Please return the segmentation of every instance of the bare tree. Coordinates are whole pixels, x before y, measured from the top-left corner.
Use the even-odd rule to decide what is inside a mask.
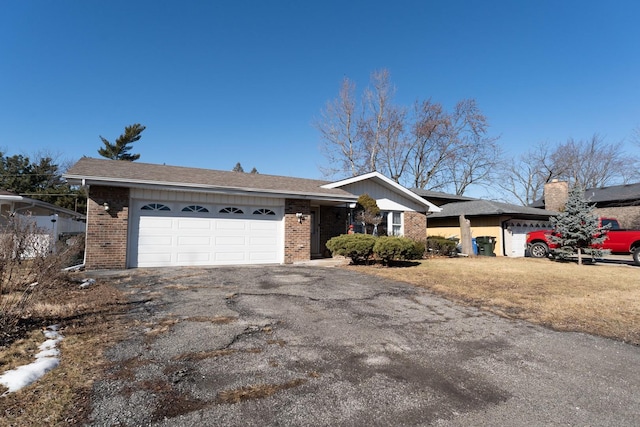
[[[451,148],[451,140],[447,137],[448,118],[441,105],[428,100],[415,103],[414,118],[412,129],[411,162],[409,168],[411,174],[413,187],[420,188],[438,189],[438,186],[430,186],[432,182],[438,180],[437,175],[442,169],[443,164]]]
[[[355,100],[355,87],[347,78],[343,83],[337,99],[329,103],[323,112],[321,121],[315,122],[323,140],[325,153],[332,167],[324,173],[328,176],[340,173],[353,175],[376,170],[399,183],[420,188],[446,190],[462,194],[473,184],[482,185],[488,182],[501,155],[496,139],[488,136],[488,122],[473,99],[461,100],[450,113],[442,105],[429,100],[416,102],[410,115],[406,107],[394,104],[395,89],[391,83],[388,70],[372,72],[370,84],[363,92],[361,107]]]
[[[395,87],[391,84],[388,70],[382,70],[372,73],[370,87],[364,90],[364,115],[360,123],[360,129],[368,162],[367,171],[378,171],[398,182],[407,166],[408,148],[404,131],[406,116],[406,109],[393,103],[393,98],[395,94]]]
[[[404,114],[402,109],[392,103],[395,89],[391,83],[388,69],[372,72],[370,86],[364,90],[364,112],[359,125],[361,135],[363,139],[367,160],[366,170],[370,171],[379,170],[385,168],[392,172],[398,167],[391,158],[397,149],[402,148],[399,146],[402,136]]]
[[[591,138],[584,140],[569,139],[564,143],[553,146],[548,143],[541,143],[525,154],[513,160],[509,166],[504,168],[505,172],[500,180],[500,186],[510,198],[514,198],[524,205],[529,204],[542,197],[544,184],[554,179],[568,181],[570,186],[578,186],[584,188],[596,188],[610,185],[623,184],[636,180],[640,177],[637,167],[639,159],[624,152],[622,144],[618,143],[606,143],[600,135],[594,134]]]
[[[571,183],[586,188],[594,188],[601,187],[615,183],[628,183],[636,174],[628,168],[636,160],[631,156],[626,156],[621,143],[606,144],[601,136],[594,134],[590,139],[577,141],[570,139],[556,148],[554,162],[563,166],[564,172],[557,178],[566,180]]]
[[[451,113],[447,113],[441,105],[426,101],[417,105],[413,131],[414,143],[411,149],[412,164],[410,168],[414,187],[436,190],[454,190],[456,194],[462,195],[472,183],[481,185],[489,182],[501,157],[501,150],[497,143],[497,138],[488,136],[488,123],[486,118],[480,111],[475,100],[469,99],[458,102]]]
[[[323,150],[331,166],[322,172],[327,176],[331,176],[341,172],[346,172],[354,176],[363,172],[361,160],[364,154],[364,147],[358,131],[359,114],[355,98],[355,85],[346,77],[342,83],[339,93],[338,98],[327,103],[320,120],[316,121],[315,126],[319,131],[324,144]]]
[[[539,144],[527,152],[515,158],[509,160],[505,160],[503,169],[504,173],[498,178],[497,182],[502,191],[508,195],[507,200],[516,200],[524,206],[528,205],[541,198],[545,182],[551,181],[556,174],[554,167],[550,159],[552,150],[548,143],[544,142]]]
[[[483,184],[491,182],[496,173],[496,167],[499,163],[502,156],[502,149],[497,143],[498,138],[488,136],[488,120],[480,111],[475,100],[469,99],[458,102],[451,118],[451,137],[454,147],[453,153],[445,158],[445,170],[452,181],[457,195],[462,195],[471,184]]]

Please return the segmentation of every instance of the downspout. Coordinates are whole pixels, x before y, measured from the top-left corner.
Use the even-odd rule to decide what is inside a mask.
[[[85,178],[82,178],[81,185],[83,187],[87,187],[87,198],[86,209],[85,232],[85,246],[83,256],[83,264],[82,262],[83,269],[86,265],[87,250],[88,240],[88,236],[89,214],[89,186],[86,185],[86,181]]]

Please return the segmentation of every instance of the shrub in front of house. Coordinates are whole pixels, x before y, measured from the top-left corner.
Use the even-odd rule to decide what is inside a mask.
[[[383,236],[378,238],[377,237],[373,250],[375,255],[382,260],[383,264],[388,265],[394,261],[403,260],[410,260],[419,259],[423,257],[425,250],[425,246],[424,244],[405,237],[387,236]]]
[[[456,256],[456,249],[457,241],[440,236],[428,236],[426,243],[426,251],[429,256]]]
[[[339,236],[334,237],[327,241],[326,246],[332,253],[334,255],[341,255],[350,258],[354,264],[358,264],[363,263],[369,260],[373,253],[373,249],[376,242],[376,237],[365,234],[344,234]]]

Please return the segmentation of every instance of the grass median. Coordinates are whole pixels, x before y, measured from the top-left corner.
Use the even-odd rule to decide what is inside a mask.
[[[377,266],[351,266],[347,268],[410,283],[456,302],[476,307],[509,318],[521,319],[561,331],[578,331],[623,341],[640,346],[640,268],[624,265],[604,265],[600,264],[579,266],[572,262],[555,262],[547,259],[478,257],[474,258],[435,258],[418,262],[406,267],[392,268],[381,268]]]

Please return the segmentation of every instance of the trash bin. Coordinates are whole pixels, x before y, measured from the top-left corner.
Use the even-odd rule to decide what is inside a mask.
[[[496,256],[494,252],[495,247],[496,243],[496,238],[491,236],[481,236],[476,238],[476,242],[478,249],[478,255],[483,256]]]
[[[476,238],[472,238],[472,247],[474,255],[478,255],[478,247],[477,243]]]

